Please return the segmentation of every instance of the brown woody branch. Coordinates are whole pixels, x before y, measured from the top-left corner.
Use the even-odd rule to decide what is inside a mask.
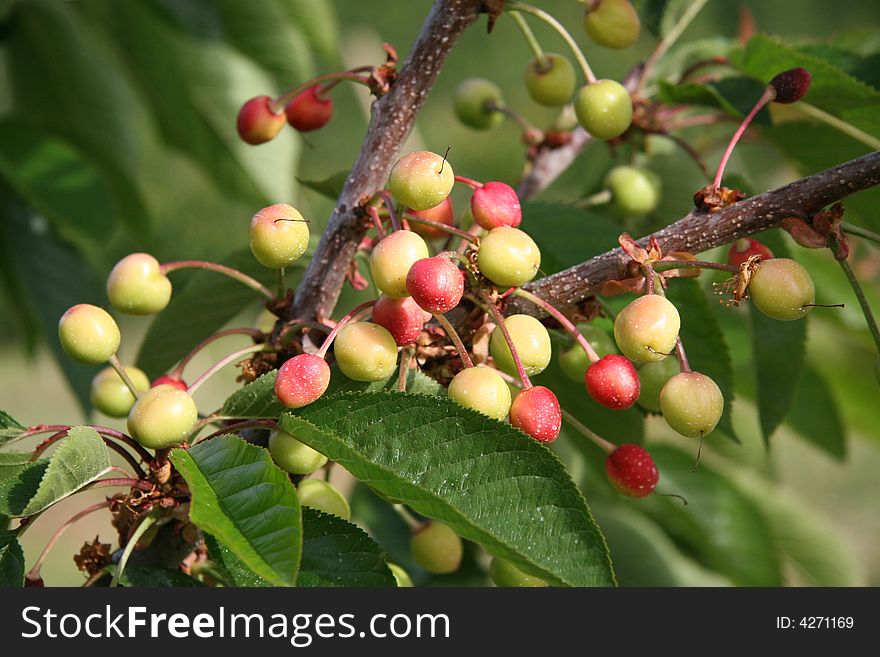
[[[371,121],[357,160],[344,186],[326,230],[297,290],[289,317],[305,319],[328,317],[334,308],[356,250],[368,227],[359,210],[362,203],[376,192],[384,188],[388,175],[447,56],[458,38],[478,17],[483,4],[480,0],[436,0],[412,49],[410,56],[390,90],[373,104]]]
[[[664,252],[687,251],[695,254],[730,243],[742,237],[780,226],[783,219],[794,216],[808,217],[828,205],[857,192],[880,184],[880,150],[756,196],[740,201],[729,207],[714,213],[696,210],[654,234]],[[628,259],[621,249],[617,248],[561,272],[532,282],[526,288],[554,305],[575,304],[598,292],[603,282],[624,277]],[[505,308],[506,313],[541,314],[535,306],[518,298],[511,298]],[[647,237],[639,241],[644,246],[647,242]]]

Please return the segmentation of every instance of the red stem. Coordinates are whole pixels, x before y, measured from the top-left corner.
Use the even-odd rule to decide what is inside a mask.
[[[692,371],[685,351],[683,343],[679,336],[676,341],[675,351],[681,367],[682,372],[689,373]]]
[[[448,336],[455,346],[459,356],[467,368],[474,367],[473,363],[461,338],[454,327],[444,315],[437,313],[433,315],[446,332]]]
[[[165,263],[160,266],[160,272],[166,274],[183,269],[202,269],[216,272],[237,280],[245,285],[267,297],[269,300],[274,300],[275,296],[271,291],[254,278],[240,271],[230,267],[206,261],[196,260],[184,260]]]
[[[385,236],[385,231],[378,209],[374,206],[369,206],[368,212],[373,221],[374,226],[376,230],[378,238],[381,241]]]
[[[323,342],[317,354],[321,358],[325,358],[326,354],[339,331],[356,316],[362,312],[370,308],[375,304],[376,300],[370,300],[359,305],[344,316],[339,321]]]
[[[366,76],[358,75],[352,71],[329,73],[317,76],[297,86],[286,92],[270,103],[270,109],[276,114],[282,111],[289,102],[303,91],[321,82],[329,80],[337,81],[348,80],[369,86],[369,81]],[[328,92],[330,85],[322,91]]]
[[[736,145],[744,132],[753,119],[764,106],[774,98],[775,92],[772,87],[767,87],[758,101],[737,129],[730,141],[718,167],[713,183],[714,188],[720,188],[724,172],[729,159]]]
[[[481,295],[487,306],[495,322],[502,332],[502,334],[510,350],[519,377],[522,384],[522,390],[527,390],[531,388],[532,384],[516,349],[511,336],[501,313],[495,304],[486,292],[482,291]]]
[[[415,216],[409,212],[405,215],[407,220],[411,222],[428,226],[460,237],[472,243],[478,243],[478,239],[473,234],[450,225],[435,221]]]
[[[194,358],[197,353],[211,343],[221,338],[232,335],[249,335],[255,338],[260,338],[265,337],[263,333],[257,329],[251,328],[232,328],[219,331],[207,337],[189,352],[180,362],[171,374],[171,378],[182,379],[186,365]]]
[[[40,569],[48,554],[66,530],[71,526],[84,517],[96,511],[110,506],[112,500],[105,500],[85,508],[74,515],[59,527],[49,540],[33,566],[28,572],[24,578],[28,580],[35,580],[39,578]]]
[[[568,319],[564,314],[553,306],[536,295],[519,288],[513,288],[512,293],[528,300],[544,310],[561,324],[572,337],[577,341],[588,357],[591,363],[597,362],[600,358],[593,348],[578,330],[575,324]]]
[[[464,176],[456,175],[454,177],[455,182],[462,183],[472,188],[473,189],[477,189],[483,187],[483,184],[473,179]]]

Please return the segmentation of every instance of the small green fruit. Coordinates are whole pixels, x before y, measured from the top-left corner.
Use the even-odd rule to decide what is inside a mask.
[[[145,392],[133,406],[128,416],[128,428],[130,433],[142,446],[152,449],[164,449],[181,443],[189,436],[198,420],[198,412],[195,402],[187,392],[169,385],[160,385]]]
[[[106,288],[111,305],[120,312],[136,315],[151,315],[159,312],[167,306],[172,294],[172,283],[161,271],[159,262],[152,256],[145,253],[135,253],[127,256],[116,264],[107,279]]]
[[[587,2],[587,9],[584,19],[584,27],[589,36],[598,44],[609,48],[620,49],[628,47],[638,40],[640,32],[640,20],[638,14],[632,4],[627,0],[592,0]]]
[[[661,411],[660,402],[660,392],[670,378],[681,371],[678,359],[674,357],[669,357],[657,362],[644,363],[637,372],[641,383],[640,394],[637,403],[644,409],[655,413]]]
[[[545,53],[544,67],[542,67],[538,59],[534,58],[529,62],[525,74],[525,83],[528,93],[535,102],[547,106],[560,106],[569,102],[574,92],[576,84],[576,76],[574,68],[569,60],[564,56],[553,53]]]
[[[308,475],[322,467],[327,463],[327,457],[309,446],[303,443],[288,433],[279,430],[272,433],[269,438],[268,447],[274,462],[282,469],[292,474]]]
[[[670,378],[660,393],[660,407],[667,424],[677,432],[687,437],[705,437],[714,430],[722,415],[724,406],[724,398],[718,386],[709,376],[696,372],[682,372]]]
[[[309,231],[308,224],[299,211],[287,204],[275,204],[262,209],[253,216],[249,228],[250,248],[255,258],[263,265],[269,268],[278,269],[288,267],[298,260],[306,251],[309,241]]]
[[[297,487],[297,494],[301,505],[339,517],[345,520],[350,520],[351,514],[349,503],[346,499],[337,489],[327,482],[319,479],[304,479]]]
[[[334,353],[340,369],[346,376],[354,380],[369,382],[386,380],[394,373],[397,363],[397,345],[393,337],[384,327],[368,322],[352,322],[343,327],[337,335],[334,344]]]
[[[430,573],[441,574],[447,574],[455,571],[459,568],[463,554],[463,544],[458,535],[446,524],[434,520],[426,522],[413,531],[410,544],[412,556],[417,563]]]
[[[647,169],[623,165],[615,167],[609,172],[605,179],[605,185],[612,194],[612,202],[616,210],[621,214],[627,216],[642,216],[654,211],[661,201],[661,183],[659,177],[653,172]]]
[[[629,304],[617,315],[614,325],[614,333],[617,344],[623,354],[636,363],[645,363],[663,360],[674,350],[680,327],[680,316],[674,305],[660,295],[653,294],[639,297]]]
[[[127,416],[136,400],[133,394],[114,368],[108,367],[99,372],[92,380],[90,390],[90,399],[93,406],[98,410],[106,415],[119,418]],[[138,390],[144,392],[150,388],[150,380],[143,371],[135,367],[125,367],[125,372]]]
[[[492,104],[503,105],[502,93],[499,87],[490,81],[479,78],[471,78],[463,81],[456,90],[454,96],[454,110],[459,120],[468,127],[479,130],[487,130],[500,124],[504,120],[503,112],[488,108]]]
[[[579,383],[584,383],[586,372],[591,363],[588,357],[580,345],[575,342],[571,347],[559,353],[559,363],[565,375],[572,380]],[[617,347],[610,335],[600,327],[585,323],[577,325],[578,329],[600,358],[607,355],[618,353]]]
[[[448,388],[448,396],[463,406],[470,408],[497,420],[504,420],[509,413],[511,402],[511,395],[508,385],[497,372],[487,367],[480,366],[467,368],[455,375]]]
[[[539,248],[532,238],[524,232],[516,228],[502,226],[491,230],[488,234],[481,238],[477,262],[481,273],[493,283],[503,287],[512,287],[519,286],[533,279],[540,266],[541,256]]]
[[[489,570],[489,574],[494,583],[499,587],[547,587],[548,583],[544,580],[526,573],[521,570],[509,561],[497,557],[493,557]]]
[[[759,311],[771,318],[783,321],[793,321],[804,317],[812,308],[811,304],[815,303],[815,285],[808,271],[799,263],[793,260],[784,258],[772,258],[760,262],[752,275],[748,288],[751,301]]]
[[[428,151],[417,151],[400,158],[391,171],[388,184],[390,192],[399,203],[414,210],[420,211],[435,207],[444,201],[449,195],[454,184],[454,175],[452,167],[444,157]]]
[[[579,122],[586,131],[595,138],[605,140],[613,139],[623,134],[630,127],[633,112],[632,101],[628,91],[618,82],[611,80],[598,80],[581,88],[576,95],[574,105],[576,114]]]
[[[505,317],[505,323],[514,345],[528,375],[533,376],[543,372],[549,363],[552,355],[551,340],[546,327],[534,317],[522,314]],[[490,352],[498,368],[512,376],[518,375],[511,351],[499,326],[493,330],[490,340]]]
[[[414,232],[407,230],[398,230],[391,233],[375,245],[370,257],[370,269],[374,284],[382,292],[389,297],[396,298],[401,298],[409,296],[406,286],[407,275],[412,265],[417,261],[429,257],[429,251],[425,240]]]
[[[60,318],[58,332],[61,345],[67,355],[78,362],[93,365],[104,363],[117,351],[122,337],[115,321],[104,309],[88,304],[78,304],[68,309]]]

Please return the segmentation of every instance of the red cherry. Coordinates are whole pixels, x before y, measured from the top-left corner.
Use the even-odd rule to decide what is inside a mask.
[[[641,498],[647,496],[656,488],[659,478],[658,470],[650,454],[640,446],[633,444],[623,444],[615,449],[605,460],[606,473],[611,483],[620,493],[633,498]]]
[[[520,392],[512,402],[509,417],[512,424],[538,441],[547,443],[552,442],[557,438],[561,428],[562,419],[560,406],[557,398],[551,390],[543,386],[536,386]]]
[[[155,388],[161,385],[169,385],[180,390],[186,391],[188,387],[186,383],[181,379],[176,378],[166,375],[162,375],[151,383],[151,388]]]
[[[474,190],[471,200],[471,208],[475,221],[482,227],[488,230],[502,226],[516,227],[521,223],[522,213],[520,202],[516,192],[511,186],[500,182],[489,182]]]
[[[411,266],[406,279],[406,289],[416,303],[425,311],[436,314],[443,314],[455,308],[460,301],[464,290],[464,274],[458,267],[444,257],[436,256],[418,260]]]
[[[271,105],[272,99],[266,95],[261,95],[249,100],[242,105],[237,118],[237,128],[240,138],[247,143],[255,145],[270,141],[277,135],[284,123],[284,112],[273,112]]]
[[[448,196],[445,200],[438,205],[423,211],[408,210],[408,214],[416,217],[441,223],[450,226],[454,226],[454,208],[451,200]],[[411,222],[410,227],[411,230],[427,240],[438,239],[449,234],[441,229],[414,222]]]
[[[372,311],[372,321],[388,330],[394,338],[399,347],[414,343],[422,332],[425,322],[431,317],[411,297],[397,298],[392,298],[382,294],[374,305]]]
[[[765,259],[770,259],[774,257],[772,251],[762,243],[754,239],[745,237],[738,240],[731,245],[727,255],[728,263],[735,266],[739,266],[748,260],[748,258],[754,255],[758,255]]]
[[[774,88],[776,93],[774,99],[775,102],[784,104],[793,103],[805,96],[810,87],[812,76],[808,71],[800,67],[797,67],[778,74],[770,81],[769,85]]]
[[[585,376],[585,383],[587,391],[594,400],[606,407],[615,410],[621,410],[631,407],[638,399],[640,392],[640,381],[636,370],[630,360],[623,356],[615,354],[611,354],[603,357],[587,369]]]
[[[330,121],[333,113],[333,103],[331,98],[319,95],[321,90],[319,84],[308,88],[296,96],[287,104],[285,111],[288,123],[297,130],[301,132],[306,132],[320,129]]]
[[[300,354],[284,362],[278,371],[274,387],[276,396],[283,405],[289,408],[300,408],[312,403],[321,397],[327,389],[330,381],[331,373],[329,367],[324,359],[312,354]]]

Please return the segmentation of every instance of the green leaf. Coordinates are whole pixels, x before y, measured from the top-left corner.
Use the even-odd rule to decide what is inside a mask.
[[[637,0],[636,6],[641,18],[643,26],[655,37],[662,37],[669,33],[676,24],[681,16],[693,2],[693,0]]]
[[[659,96],[664,103],[673,105],[682,104],[715,107],[734,117],[740,118],[746,115],[763,93],[764,85],[749,77],[737,76],[725,78],[711,83],[691,83],[674,84],[664,81],[659,82]],[[769,111],[764,107],[753,120],[758,124],[770,125]]]
[[[846,460],[846,433],[833,391],[814,368],[806,366],[797,389],[787,421],[801,436],[832,457],[840,461]]]
[[[680,334],[692,369],[711,377],[721,389],[725,401],[723,414],[718,426],[720,430],[738,442],[732,423],[732,409],[734,398],[734,372],[726,341],[719,322],[709,306],[710,301],[697,279],[678,278],[670,281],[667,297],[679,309],[682,323]]]
[[[22,587],[24,585],[25,561],[22,548],[17,539],[17,532],[0,528],[0,588]]]
[[[16,477],[21,471],[28,468],[31,463],[31,454],[20,452],[0,452],[0,482]]]
[[[287,474],[274,465],[267,450],[249,444],[234,436],[224,435],[199,444],[188,450],[173,449],[170,458],[189,486],[192,494],[190,517],[195,524],[218,539],[255,573],[275,585],[291,585],[295,583],[300,560],[302,535],[300,506],[293,486]]]
[[[272,585],[257,575],[225,545],[220,542],[211,534],[205,534],[205,541],[212,559],[221,565],[227,577],[227,584],[237,587],[268,587]]]
[[[4,411],[0,411],[0,446],[21,434],[26,428],[14,419],[14,418]]]
[[[308,508],[303,508],[303,551],[298,586],[307,587],[393,587],[397,584],[386,563],[384,552],[362,529],[340,518]]]
[[[108,450],[98,433],[92,427],[79,426],[70,428],[67,436],[59,441],[49,458],[36,461],[18,472],[16,476],[0,481],[0,513],[13,517],[26,517],[40,512],[77,491],[106,473],[111,465]]]
[[[318,180],[311,180],[297,177],[297,180],[300,184],[322,195],[331,200],[336,201],[340,195],[344,185],[350,173],[346,170],[336,173],[324,179]]]
[[[240,282],[212,271],[199,271],[192,274],[187,283],[179,289],[176,281],[172,280],[175,289],[171,302],[153,321],[141,345],[138,357],[138,366],[146,372],[151,379],[164,373],[176,364],[193,346],[220,329],[250,305],[264,297]],[[219,262],[257,278],[267,285],[272,285],[275,273],[256,262],[249,250],[241,250]],[[288,284],[294,285],[300,271],[297,267],[288,272]]]
[[[605,543],[585,501],[557,458],[547,449],[509,425],[489,419],[444,398],[381,392],[368,394],[346,394],[322,399],[295,414],[282,415],[281,427],[329,457],[387,497],[405,502],[418,513],[444,521],[463,537],[479,543],[491,554],[512,560],[518,567],[558,585],[609,586],[615,583]]]
[[[225,402],[221,411],[222,415],[235,418],[277,418],[286,410],[279,402],[274,392],[274,385],[277,374],[276,369],[235,391]],[[327,397],[340,392],[373,392],[385,389],[397,389],[397,373],[382,382],[367,383],[354,381],[344,376],[335,364],[331,368],[331,382],[324,396]],[[437,382],[415,369],[408,371],[407,390],[416,394],[435,395],[440,394],[442,388]]]
[[[657,445],[652,448],[651,453],[660,472],[660,491],[682,495],[688,502],[687,507],[676,499],[654,496],[646,501],[641,507],[680,544],[684,547],[703,565],[729,578],[734,584],[742,586],[777,586],[781,584],[780,567],[768,524],[756,506],[725,478],[703,464],[694,474],[694,455],[670,447]]]
[[[203,587],[204,585],[194,578],[178,570],[155,566],[127,564],[118,583],[125,587],[152,587],[156,588],[181,587]],[[116,565],[111,565],[106,568],[107,573],[112,576],[116,569]]]

